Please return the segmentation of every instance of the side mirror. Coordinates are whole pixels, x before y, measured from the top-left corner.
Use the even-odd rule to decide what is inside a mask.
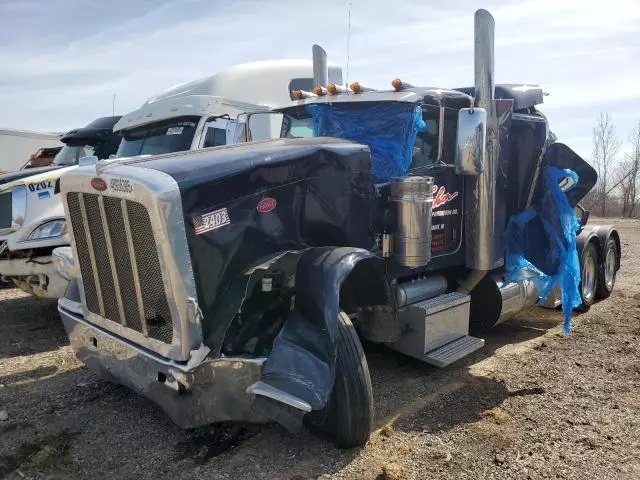
[[[88,156],[84,157],[81,157],[78,162],[79,166],[95,165],[98,161],[99,160],[97,156]]]
[[[247,141],[276,139],[280,137],[284,115],[278,112],[256,112],[248,114],[246,123]]]
[[[455,172],[459,175],[478,175],[483,172],[485,161],[485,148],[486,136],[487,114],[486,110],[481,108],[465,108],[460,110],[458,114],[457,135],[455,158]]]
[[[582,205],[578,203],[575,208],[575,212],[579,222],[580,227],[584,227],[587,224],[590,214],[589,210],[586,210]]]

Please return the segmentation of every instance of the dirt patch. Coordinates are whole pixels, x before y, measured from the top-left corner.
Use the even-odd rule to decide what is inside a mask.
[[[16,478],[167,479],[209,478],[219,480],[250,479],[306,480],[400,478],[409,479],[585,478],[640,479],[640,292],[640,221],[619,221],[622,240],[622,269],[618,274],[616,290],[610,299],[598,303],[587,313],[574,316],[574,331],[565,339],[560,333],[561,313],[534,308],[486,335],[486,347],[443,371],[379,347],[367,348],[376,405],[375,431],[366,447],[342,451],[304,431],[293,436],[277,425],[225,424],[187,431],[177,428],[157,406],[124,388],[102,381],[74,358],[53,303],[33,299],[13,289],[0,290],[0,315],[3,332],[0,338],[0,407],[9,417],[0,423],[0,477]]]
[[[71,442],[74,437],[68,431],[64,431],[56,435],[47,436],[33,442],[20,444],[14,453],[0,457],[0,477],[12,474],[24,478],[29,478],[35,476],[41,476],[51,472],[65,470],[69,468],[72,464],[72,460],[69,454]]]

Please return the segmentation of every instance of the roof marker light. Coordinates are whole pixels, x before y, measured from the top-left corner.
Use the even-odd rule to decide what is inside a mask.
[[[340,85],[334,84],[336,83],[332,83],[328,85],[327,84],[326,90],[327,90],[329,94],[333,95],[341,93],[353,93],[349,89]]]
[[[318,96],[322,96],[327,94],[327,90],[325,87],[319,86],[315,86],[312,91],[313,91],[314,94]]]
[[[301,100],[307,98],[312,98],[317,97],[317,95],[311,92],[306,91],[302,90],[295,90],[292,92],[292,96],[297,100]]]
[[[397,78],[393,80],[392,80],[391,84],[394,89],[394,90],[398,91],[413,87],[414,86],[410,84],[402,81],[401,79]]]
[[[358,82],[353,82],[350,86],[351,91],[354,93],[362,93],[371,91],[375,91],[375,89],[367,87],[363,85]]]

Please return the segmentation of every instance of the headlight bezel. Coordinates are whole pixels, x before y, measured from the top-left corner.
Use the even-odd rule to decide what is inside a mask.
[[[35,227],[29,234],[26,239],[26,241],[39,241],[57,238],[64,236],[68,231],[67,223],[65,218],[55,218],[42,223]]]

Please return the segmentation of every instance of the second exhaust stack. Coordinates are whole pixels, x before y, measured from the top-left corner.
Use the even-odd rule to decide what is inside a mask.
[[[494,19],[488,11],[481,9],[475,12],[475,25],[474,32],[475,40],[474,51],[475,73],[475,106],[487,110],[487,120],[485,152],[485,167],[483,172],[476,176],[465,177],[465,205],[467,212],[465,216],[466,267],[476,270],[491,270],[503,265],[503,252],[500,234],[502,233],[496,224],[496,182],[499,164],[499,151],[498,122],[496,113],[494,75]]]

